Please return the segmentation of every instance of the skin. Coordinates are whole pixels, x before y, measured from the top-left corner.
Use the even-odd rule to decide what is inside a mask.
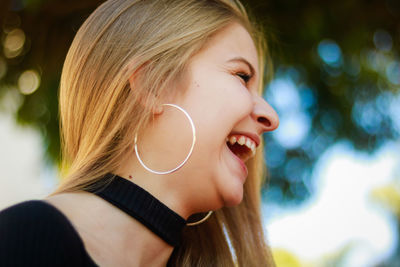
[[[154,121],[137,137],[141,158],[150,168],[161,171],[174,168],[187,156],[192,140],[192,133],[187,118],[178,110],[162,105],[162,103],[173,103],[182,107],[190,114],[196,127],[196,143],[192,155],[186,164],[176,172],[166,175],[155,175],[145,170],[139,163],[133,150],[115,173],[139,185],[180,215],[186,219],[192,214],[239,204],[243,197],[243,185],[246,179],[247,173],[240,162],[227,147],[225,138],[233,132],[240,132],[259,137],[262,133],[276,129],[279,123],[277,114],[257,92],[257,87],[259,78],[257,52],[251,37],[241,25],[234,23],[213,37],[204,49],[192,58],[184,79],[177,86],[177,91],[184,93],[159,99],[159,104],[154,110]],[[167,244],[141,224],[99,197],[85,192],[62,193],[48,198],[48,202],[61,210],[71,221],[81,237],[90,256],[101,266],[165,266],[174,248]],[[135,81],[133,76],[130,81],[133,89]],[[252,77],[247,80],[246,75]]]

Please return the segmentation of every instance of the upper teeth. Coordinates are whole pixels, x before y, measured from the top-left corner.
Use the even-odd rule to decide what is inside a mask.
[[[247,137],[242,135],[238,136],[239,135],[234,135],[230,137],[227,137],[227,142],[230,141],[228,142],[232,145],[236,143],[237,143],[240,145],[244,145],[249,148],[252,152],[252,156],[254,156],[256,152],[256,143],[251,139]]]

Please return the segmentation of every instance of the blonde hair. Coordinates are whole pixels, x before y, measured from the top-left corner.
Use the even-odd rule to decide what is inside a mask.
[[[60,84],[60,124],[63,159],[62,166],[62,173],[65,177],[58,188],[50,195],[87,189],[95,182],[101,181],[105,184],[111,181],[102,181],[105,174],[116,170],[133,145],[134,134],[151,120],[151,108],[154,104],[149,95],[160,96],[173,93],[170,85],[182,78],[192,56],[202,49],[210,38],[233,22],[239,23],[247,29],[259,50],[260,66],[264,66],[265,49],[261,35],[250,22],[244,9],[238,1],[221,0],[109,0],[96,9],[80,28],[71,46],[65,61]],[[249,176],[244,186],[244,197],[242,203],[236,207],[219,209],[209,220],[198,226],[184,229],[182,244],[173,251],[169,264],[173,266],[273,266],[272,258],[265,242],[260,213],[260,192],[263,169],[262,148],[259,148],[255,158],[248,163]],[[129,78],[135,74],[135,90],[130,89]],[[260,90],[264,87],[260,81]]]

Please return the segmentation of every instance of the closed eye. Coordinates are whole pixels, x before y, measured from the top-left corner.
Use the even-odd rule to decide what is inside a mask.
[[[248,83],[251,78],[251,75],[245,73],[240,72],[236,74],[236,75],[242,79],[245,83],[246,84]]]

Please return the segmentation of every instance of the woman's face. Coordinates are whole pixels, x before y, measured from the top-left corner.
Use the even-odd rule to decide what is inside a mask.
[[[186,93],[176,103],[185,108],[192,117],[197,130],[197,140],[194,152],[190,160],[196,170],[194,177],[188,177],[196,188],[195,194],[201,193],[205,201],[207,195],[220,205],[228,206],[239,204],[243,196],[243,188],[247,175],[247,169],[244,164],[253,154],[254,147],[260,144],[261,133],[273,130],[278,126],[278,115],[258,93],[258,84],[260,76],[257,50],[248,32],[240,24],[233,24],[215,36],[205,48],[193,58],[189,67],[188,87]],[[233,142],[233,146],[227,144],[227,139]],[[189,123],[185,122],[186,128],[189,128]],[[235,138],[240,144],[234,142]]]
[[[258,84],[260,77],[257,52],[254,44],[248,32],[240,24],[232,24],[212,38],[203,50],[194,56],[189,64],[187,76],[183,82],[178,85],[184,93],[168,101],[182,107],[191,115],[196,129],[196,142],[192,156],[184,166],[174,174],[178,177],[182,192],[190,205],[198,208],[197,212],[240,204],[243,196],[243,186],[247,177],[246,161],[253,156],[253,152],[260,142],[262,132],[274,130],[278,125],[278,115],[258,93]],[[182,113],[168,106],[164,106],[155,135],[152,144],[155,152],[148,151],[148,160],[152,160],[159,169],[171,169],[184,159],[188,152],[192,141],[192,134],[189,122]],[[161,151],[163,156],[158,159],[153,158]],[[160,139],[160,131],[163,135]]]

